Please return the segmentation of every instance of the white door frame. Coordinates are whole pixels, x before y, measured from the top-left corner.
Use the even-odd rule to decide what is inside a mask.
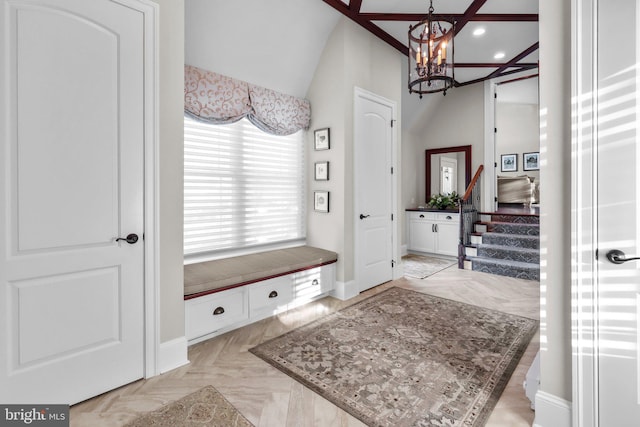
[[[158,359],[160,342],[159,325],[159,265],[159,208],[158,204],[159,196],[159,106],[158,102],[159,84],[159,8],[157,3],[149,0],[117,0],[122,4],[139,11],[144,15],[144,42],[145,46],[144,69],[144,115],[145,119],[144,130],[144,209],[145,213],[144,224],[144,331],[145,340],[144,347],[145,356],[144,365],[144,377],[149,378],[159,374],[159,363]]]
[[[399,230],[398,226],[400,219],[398,212],[397,190],[399,170],[397,160],[399,157],[397,139],[398,126],[397,121],[397,104],[393,101],[363,89],[356,86],[354,89],[354,121],[356,117],[355,111],[356,105],[355,98],[364,98],[388,106],[392,111],[392,117],[393,125],[391,135],[391,162],[394,173],[391,176],[391,209],[394,220],[391,228],[392,238],[392,257],[395,262],[395,266],[392,270],[392,278],[395,279],[402,277],[403,273],[400,260],[400,251],[398,245],[398,240]],[[354,235],[354,279],[357,284],[359,279],[358,263],[361,251],[359,247],[360,235],[358,224],[359,219],[356,217],[355,213],[360,211],[358,200],[354,197],[353,223]],[[356,178],[358,171],[356,168],[356,160],[354,154],[353,161],[354,178],[353,183],[354,195],[357,194],[357,182]],[[354,124],[354,138],[353,151],[355,154],[355,142],[357,137]]]
[[[572,339],[573,427],[598,427],[599,387],[597,326],[598,322],[597,299],[598,291],[596,250],[597,246],[597,136],[598,132],[597,106],[590,94],[597,93],[597,68],[594,63],[597,56],[597,46],[595,42],[597,34],[597,0],[571,0],[572,27],[571,32],[571,74],[574,78],[571,83],[572,99],[572,152],[571,191],[572,197],[571,230],[574,265],[572,273]]]

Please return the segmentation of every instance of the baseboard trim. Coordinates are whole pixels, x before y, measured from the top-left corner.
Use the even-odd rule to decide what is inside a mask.
[[[355,281],[351,281],[347,282],[336,281],[335,288],[332,294],[335,297],[343,301],[347,300],[356,296],[359,294],[359,290],[357,288]]]
[[[183,336],[160,344],[159,353],[158,364],[160,375],[169,371],[185,365],[189,363],[187,352],[188,343],[186,337]]]
[[[533,427],[571,427],[572,423],[572,406],[570,402],[551,394],[541,391],[537,391],[535,399],[535,418]]]

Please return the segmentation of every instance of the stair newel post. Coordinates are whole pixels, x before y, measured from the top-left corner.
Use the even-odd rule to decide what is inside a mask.
[[[464,195],[461,199],[459,204],[460,230],[458,253],[458,268],[464,269],[465,252],[465,248],[470,242],[470,237],[473,230],[473,225],[477,220],[480,209],[481,191],[479,183],[484,166],[480,165],[469,185],[466,190]]]

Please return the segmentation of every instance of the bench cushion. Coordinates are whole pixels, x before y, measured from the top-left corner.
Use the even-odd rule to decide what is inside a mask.
[[[329,264],[338,260],[335,252],[309,246],[297,247],[263,252],[198,263],[184,265],[184,297],[196,294],[202,294],[251,283],[265,279],[279,276],[306,269],[310,267]]]

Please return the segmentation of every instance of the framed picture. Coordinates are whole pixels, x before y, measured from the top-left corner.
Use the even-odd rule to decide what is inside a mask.
[[[314,146],[315,150],[326,150],[330,149],[330,133],[329,128],[319,129],[314,131]]]
[[[528,171],[539,170],[540,166],[539,165],[539,152],[532,152],[528,153],[523,153],[523,170]]]
[[[317,181],[328,181],[329,179],[329,164],[328,160],[323,162],[316,162],[315,165],[315,170],[314,179]]]
[[[502,155],[501,156],[501,172],[514,172],[518,170],[517,163],[517,154],[504,154]]]
[[[314,191],[314,210],[318,212],[329,212],[329,191]]]

